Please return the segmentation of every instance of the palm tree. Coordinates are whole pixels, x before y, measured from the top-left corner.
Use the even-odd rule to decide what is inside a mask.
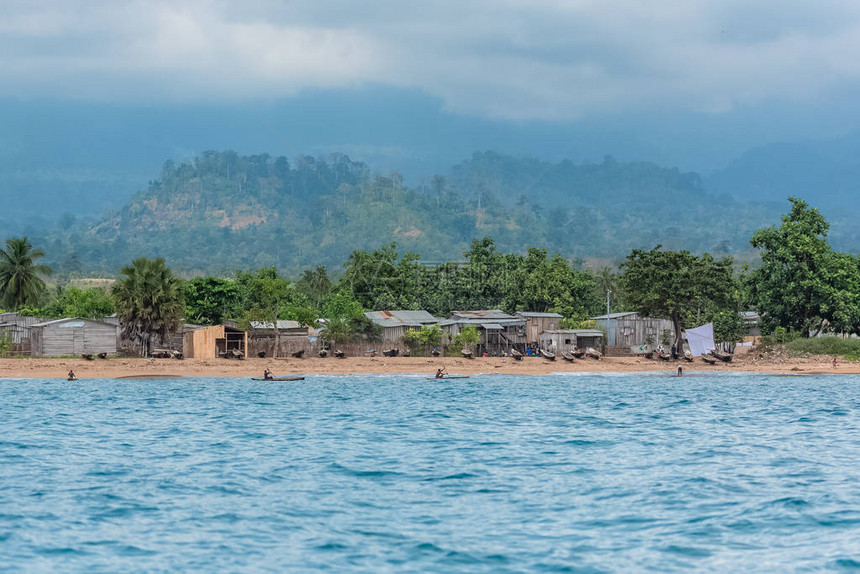
[[[52,271],[48,266],[35,264],[34,261],[44,256],[44,252],[40,249],[33,249],[27,237],[7,239],[5,250],[0,249],[0,301],[5,306],[13,310],[30,305],[36,305],[40,296],[45,291],[45,283],[38,275],[50,275]]]
[[[121,269],[120,273],[125,276],[112,286],[112,294],[114,298],[123,336],[140,342],[144,356],[149,354],[153,336],[157,336],[162,344],[171,332],[177,331],[184,314],[184,299],[181,281],[166,267],[164,258],[153,259],[139,258]]]

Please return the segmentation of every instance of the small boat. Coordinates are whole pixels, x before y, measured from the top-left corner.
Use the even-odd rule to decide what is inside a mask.
[[[399,353],[399,349],[395,348],[396,349],[385,350],[383,351],[383,355],[387,357],[396,357]]]
[[[556,357],[554,353],[541,349],[540,352],[541,356],[546,359],[550,361],[555,361]]]
[[[603,355],[598,351],[590,347],[588,347],[586,351],[586,355],[597,360],[601,360]]]
[[[328,355],[328,351],[324,349],[323,349],[318,352],[318,356],[321,358],[326,358]]]
[[[461,355],[465,358],[471,359],[474,358],[473,355],[472,351],[463,349],[462,351],[461,349]]]
[[[576,347],[571,351],[571,353],[575,358],[579,358],[580,359],[585,357],[586,353],[586,351],[580,348]]]
[[[303,376],[278,376],[270,378],[258,377],[252,377],[251,380],[258,381],[301,381],[306,378]]]
[[[302,358],[305,352],[305,349],[302,349],[291,353],[291,356],[295,358]]]
[[[440,351],[438,349],[434,349],[430,352],[433,357],[437,357],[441,355]]]
[[[100,359],[106,359],[107,357],[107,353],[105,352],[101,352],[103,353],[98,353],[97,357]]]
[[[510,354],[515,360],[520,361],[522,360],[523,356],[521,352],[514,348],[510,349]]]
[[[335,350],[334,352],[334,356],[341,359],[346,358],[346,354],[343,351],[339,350]]]
[[[661,360],[668,361],[672,360],[672,358],[671,354],[660,351],[659,353],[658,351],[658,356]]]
[[[691,362],[693,361],[693,357],[692,353],[688,350],[685,350],[684,353],[684,359],[689,362]]]
[[[646,359],[653,359],[654,355],[654,351],[648,350],[650,351],[646,351],[643,355]]]
[[[407,348],[402,352],[400,356],[405,357],[411,357],[411,350]]]
[[[707,354],[703,354],[702,356],[701,354],[701,359],[705,362],[712,365],[716,363],[716,359],[712,356]]]
[[[710,353],[712,356],[719,360],[727,363],[732,361],[732,355],[727,353],[723,353],[713,349]]]
[[[81,357],[86,360],[94,360],[94,355],[92,354],[82,354]]]
[[[466,379],[471,378],[467,375],[445,375],[441,377],[427,377],[424,379],[429,380],[452,379]]]
[[[573,363],[575,360],[574,356],[568,352],[562,352],[561,355],[564,360]]]

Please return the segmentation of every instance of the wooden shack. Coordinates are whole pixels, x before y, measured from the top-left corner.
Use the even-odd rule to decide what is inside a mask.
[[[248,335],[246,331],[222,325],[216,325],[208,327],[204,327],[185,333],[183,337],[183,354],[185,358],[246,358],[248,347]]]
[[[525,319],[507,314],[499,310],[475,310],[473,311],[454,311],[450,318],[439,323],[443,331],[450,337],[457,335],[466,326],[473,326],[477,329],[480,339],[476,349],[477,353],[499,353],[515,348],[519,350],[524,350],[526,344]]]
[[[30,327],[31,355],[39,357],[66,356],[106,353],[110,355],[116,355],[117,347],[117,327],[100,321],[80,318],[64,318],[36,324]]]
[[[529,345],[538,345],[541,341],[541,333],[548,331],[554,331],[559,329],[559,324],[563,317],[561,314],[550,312],[534,312],[520,311],[514,315],[526,321],[526,343]]]
[[[275,329],[272,322],[254,321],[250,322],[250,330],[248,336],[248,347],[250,356],[256,356],[260,353],[264,353],[268,356],[284,356],[297,350],[309,348],[309,328],[295,320],[277,320],[277,339],[279,348],[275,351]]]
[[[610,347],[629,348],[635,346],[650,345],[652,348],[665,340],[673,342],[675,338],[674,327],[670,319],[641,317],[637,312],[619,312],[592,318],[606,331],[607,337],[606,343]]]
[[[403,335],[408,331],[420,329],[425,326],[437,324],[440,321],[428,312],[423,310],[395,310],[393,311],[378,311],[366,312],[365,316],[375,324],[383,328],[382,337],[384,341],[401,343]]]
[[[542,332],[540,336],[540,347],[555,353],[567,352],[571,351],[575,348],[585,349],[591,347],[598,349],[602,348],[603,333],[599,330],[587,329],[570,329],[566,330],[550,330]]]

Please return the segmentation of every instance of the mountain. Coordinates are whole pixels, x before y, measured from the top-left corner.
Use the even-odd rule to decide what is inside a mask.
[[[319,264],[339,267],[353,250],[397,242],[400,251],[414,251],[427,261],[458,260],[474,238],[492,236],[502,250],[520,252],[533,245],[560,252],[567,258],[603,264],[621,259],[634,248],[650,248],[659,243],[671,248],[752,257],[748,242],[753,230],[778,220],[780,206],[743,202],[707,193],[697,175],[641,162],[618,162],[607,156],[602,163],[551,163],[529,158],[515,158],[490,152],[478,153],[455,166],[447,177],[437,176],[416,187],[406,186],[398,172],[385,176],[372,173],[368,166],[339,153],[322,159],[302,155],[291,162],[288,158],[209,151],[188,162],[166,162],[159,176],[120,209],[111,211],[95,222],[70,218],[38,240],[57,271],[98,271],[111,273],[137,256],[163,257],[183,275],[227,272],[240,268],[274,265],[290,273]]]

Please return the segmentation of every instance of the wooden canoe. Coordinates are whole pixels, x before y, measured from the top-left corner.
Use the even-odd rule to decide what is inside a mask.
[[[701,359],[705,362],[709,364],[715,364],[716,362],[716,358],[707,354],[703,354],[702,356],[701,354]]]
[[[518,361],[522,360],[523,356],[521,352],[514,348],[513,347],[510,351],[511,358],[512,357]]]
[[[324,349],[318,352],[318,356],[321,358],[326,358],[328,355],[328,351]]]
[[[302,358],[306,350],[302,349],[291,353],[291,356],[295,358]]]
[[[562,352],[561,355],[564,360],[569,362],[573,362],[575,361],[575,357],[571,354],[567,352]]]
[[[471,359],[473,358],[473,354],[472,351],[466,350],[461,350],[461,355],[465,358]]]
[[[597,360],[601,360],[603,355],[598,351],[590,347],[586,349],[586,354],[591,357]]]
[[[546,359],[550,361],[554,361],[557,359],[556,358],[555,354],[545,350],[541,349],[540,352],[541,356]]]
[[[465,375],[445,375],[442,377],[426,377],[426,380],[431,380],[452,379],[466,379],[470,378],[469,376]]]
[[[715,350],[712,350],[710,354],[714,357],[719,360],[727,363],[732,361],[732,354],[723,353]]]
[[[586,351],[577,347],[578,348],[574,348],[574,350],[570,353],[576,358],[581,359],[585,357]]]
[[[383,356],[388,357],[395,357],[399,354],[399,350],[395,348],[396,349],[384,350],[383,352]]]
[[[262,377],[252,377],[251,380],[258,381],[301,381],[305,379],[305,376],[278,376],[267,379]]]
[[[335,357],[341,359],[346,358],[346,354],[343,351],[339,350],[335,350],[334,353]]]

